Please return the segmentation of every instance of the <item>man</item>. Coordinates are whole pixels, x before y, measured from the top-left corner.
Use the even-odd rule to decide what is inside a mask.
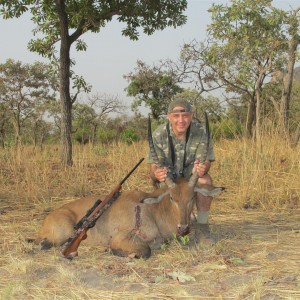
[[[169,104],[167,117],[169,122],[158,127],[153,133],[153,141],[160,162],[167,167],[161,168],[154,163],[149,152],[148,162],[150,165],[150,176],[157,185],[163,184],[167,176],[173,179],[180,177],[189,178],[193,172],[198,172],[199,176],[198,183],[212,185],[212,178],[208,173],[212,163],[215,159],[211,138],[209,144],[206,161],[202,163],[202,158],[203,152],[206,152],[207,136],[205,124],[201,124],[195,119],[193,119],[193,112],[191,104],[184,99],[176,99]],[[209,212],[211,205],[212,197],[207,197],[197,192],[196,198],[197,216],[197,221],[202,232],[206,238],[210,238],[209,226],[208,225]]]

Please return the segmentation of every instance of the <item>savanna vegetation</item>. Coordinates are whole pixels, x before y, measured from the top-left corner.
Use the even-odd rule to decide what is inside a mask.
[[[50,210],[84,195],[109,192],[138,160],[147,153],[147,143],[143,141],[128,144],[120,142],[97,145],[75,145],[74,150],[74,163],[72,168],[61,167],[57,146],[47,146],[43,152],[28,146],[17,149],[1,149],[0,193],[1,205],[0,287],[2,299],[170,299],[216,299],[298,299],[300,295],[299,260],[300,235],[299,218],[300,193],[299,189],[300,171],[300,149],[291,147],[276,136],[265,135],[266,145],[258,153],[255,143],[245,139],[228,140],[222,139],[215,143],[217,159],[212,170],[215,184],[226,186],[226,192],[216,198],[213,203],[210,221],[214,236],[217,241],[215,246],[194,243],[193,233],[181,240],[174,240],[155,251],[149,260],[116,257],[100,247],[88,247],[83,242],[79,248],[79,257],[71,261],[61,257],[58,248],[42,252],[37,245],[25,242],[27,238],[34,237],[42,220]],[[123,189],[141,189],[150,191],[152,187],[149,182],[147,165],[143,163],[125,183]]]
[[[273,7],[270,0],[233,0],[227,5],[212,5],[210,10],[211,18],[206,41],[192,41],[183,45],[176,61],[161,61],[151,66],[139,60],[131,73],[123,75],[128,81],[127,94],[133,98],[132,106],[133,116],[123,115],[126,105],[118,97],[92,91],[92,87],[83,78],[72,71],[70,48],[74,42],[77,50],[85,50],[87,46],[80,37],[87,31],[97,32],[115,16],[127,26],[123,33],[130,38],[138,39],[137,28],[141,27],[148,35],[167,26],[181,26],[186,20],[184,12],[188,1],[138,1],[92,1],[0,1],[0,13],[5,18],[17,17],[26,11],[30,12],[39,32],[45,37],[30,41],[29,48],[51,59],[49,64],[40,63],[28,64],[10,59],[0,65],[0,221],[1,225],[0,264],[0,299],[236,299],[300,299],[299,255],[300,245],[299,215],[300,211],[300,75],[298,46],[300,42],[300,7],[286,11]],[[37,246],[27,242],[27,238],[33,238],[42,220],[49,211],[65,203],[89,194],[109,192],[140,158],[147,156],[146,117],[138,111],[143,104],[150,109],[154,128],[164,119],[167,106],[174,94],[184,96],[194,104],[197,118],[202,119],[203,110],[208,111],[217,160],[211,171],[215,185],[225,186],[227,191],[214,200],[210,222],[216,242],[215,246],[194,243],[193,230],[189,236],[163,245],[148,261],[116,257],[98,247],[87,247],[83,242],[79,249],[79,258],[71,261],[61,258],[58,248],[42,253]],[[145,161],[123,186],[124,190],[135,189],[152,190]],[[54,54],[57,42],[60,47],[59,57]]]

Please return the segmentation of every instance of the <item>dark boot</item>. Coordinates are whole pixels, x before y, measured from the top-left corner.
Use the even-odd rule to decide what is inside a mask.
[[[208,245],[213,245],[216,243],[213,237],[212,236],[210,228],[208,224],[201,224],[197,223],[199,224],[195,224],[195,241],[201,245],[205,245],[210,246]]]

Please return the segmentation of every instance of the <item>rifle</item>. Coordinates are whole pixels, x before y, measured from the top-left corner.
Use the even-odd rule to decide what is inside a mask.
[[[120,194],[120,192],[122,185],[130,176],[136,169],[141,163],[145,158],[141,158],[140,160],[134,167],[115,187],[104,199],[103,201],[97,199],[94,204],[86,213],[82,218],[74,227],[75,230],[72,236],[68,238],[66,242],[62,246],[61,255],[66,258],[71,259],[78,255],[77,250],[82,240],[85,240],[87,237],[87,232],[90,228],[94,227],[96,222],[100,217],[112,204],[116,200]]]

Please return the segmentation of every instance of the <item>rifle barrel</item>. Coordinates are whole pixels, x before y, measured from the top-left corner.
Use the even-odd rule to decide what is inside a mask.
[[[145,158],[141,158],[140,160],[134,167],[123,179],[123,180],[120,181],[120,185],[122,185],[127,179],[135,170],[141,163],[144,159]]]

